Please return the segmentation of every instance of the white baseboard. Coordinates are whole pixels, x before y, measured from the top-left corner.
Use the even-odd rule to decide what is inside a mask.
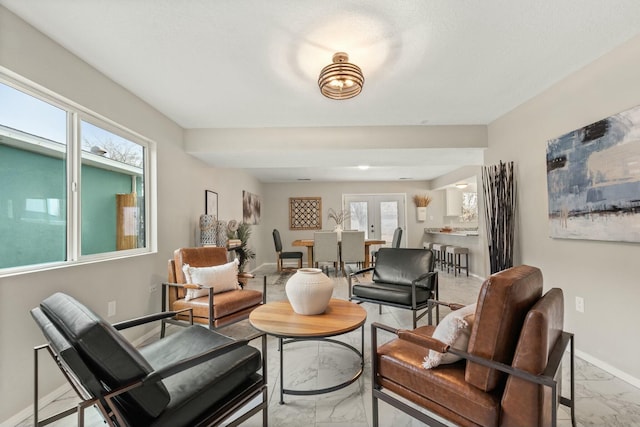
[[[593,365],[628,383],[633,386],[640,389],[640,379],[634,377],[612,366],[607,363],[600,360],[582,351],[576,349],[575,354],[576,356]]]
[[[64,384],[42,397],[38,401],[38,408],[43,408],[68,392],[72,390],[72,389],[69,383],[65,382]],[[0,423],[0,427],[7,427],[14,426],[33,415],[34,408],[32,403],[29,406]],[[136,347],[153,337],[155,335],[159,336],[160,330],[160,326],[158,326],[131,342]]]

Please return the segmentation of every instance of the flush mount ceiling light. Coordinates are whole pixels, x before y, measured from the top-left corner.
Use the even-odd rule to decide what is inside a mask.
[[[454,185],[456,186],[454,187],[460,188],[458,189],[463,189],[467,187],[468,184],[466,183],[458,183]]]
[[[361,92],[364,82],[364,78],[361,69],[357,66],[348,62],[348,55],[343,52],[338,52],[333,55],[333,63],[323,68],[319,76],[318,83],[320,89],[323,95],[331,99],[339,100],[352,98],[356,96]]]

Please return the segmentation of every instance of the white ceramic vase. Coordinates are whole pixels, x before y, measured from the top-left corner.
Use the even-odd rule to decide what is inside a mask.
[[[336,225],[334,228],[334,230],[337,234],[338,241],[341,241],[341,236],[343,229],[342,230],[342,225]]]
[[[304,315],[314,315],[323,313],[326,309],[334,291],[333,281],[319,269],[315,268],[300,268],[287,282],[285,288],[287,297],[294,311],[299,314]]]

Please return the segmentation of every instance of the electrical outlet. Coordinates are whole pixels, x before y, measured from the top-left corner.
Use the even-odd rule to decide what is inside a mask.
[[[157,291],[157,285],[153,284],[155,285],[150,285],[149,288],[149,293],[153,293]]]
[[[584,313],[584,299],[581,297],[576,297],[575,302],[576,311],[582,313]]]
[[[116,301],[112,301],[108,302],[108,310],[107,315],[108,317],[112,317],[116,315]]]

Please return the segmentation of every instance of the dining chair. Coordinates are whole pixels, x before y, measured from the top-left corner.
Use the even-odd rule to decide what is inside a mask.
[[[332,263],[337,275],[337,271],[339,259],[338,246],[338,236],[337,232],[321,232],[314,232],[314,244],[313,248],[314,254],[314,262],[316,267],[318,267],[320,263]]]
[[[279,231],[277,229],[273,229],[272,235],[273,235],[274,244],[277,256],[277,271],[280,272],[284,269],[283,260],[290,259],[297,260],[298,268],[302,268],[302,260],[303,256],[302,252],[298,251],[283,251],[282,243]]]
[[[392,239],[391,248],[400,248],[403,231],[401,227],[397,227],[394,231],[394,233]],[[375,265],[375,264],[377,257],[378,252],[377,250],[371,253],[371,265]]]
[[[343,231],[340,247],[340,256],[341,268],[344,275],[345,269],[345,263],[357,263],[358,266],[361,266],[365,259],[364,255],[365,249],[365,235],[364,231]]]

